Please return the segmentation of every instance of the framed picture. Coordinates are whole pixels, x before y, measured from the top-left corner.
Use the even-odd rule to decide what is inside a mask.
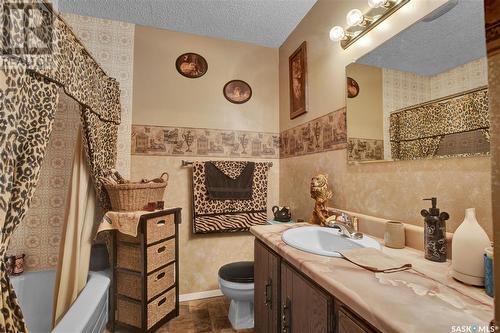
[[[248,101],[252,96],[252,90],[249,84],[244,81],[240,80],[232,80],[225,84],[223,91],[224,96],[229,102],[237,104],[242,104]]]
[[[307,112],[307,55],[306,42],[304,41],[294,53],[289,58],[289,75],[290,97],[290,119],[293,119]]]
[[[358,84],[356,80],[352,79],[351,77],[347,77],[347,97],[349,98],[353,98],[357,96],[358,96],[360,89]]]
[[[179,73],[184,76],[188,78],[198,78],[202,76],[207,72],[208,68],[208,64],[206,60],[200,55],[195,53],[184,53],[177,58],[176,63],[176,68]]]

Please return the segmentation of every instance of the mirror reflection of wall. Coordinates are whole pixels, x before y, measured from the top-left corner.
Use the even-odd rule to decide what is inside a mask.
[[[350,161],[359,161],[433,158],[455,156],[466,156],[489,153],[489,128],[487,90],[487,63],[484,41],[482,1],[459,1],[455,7],[443,14],[438,10],[348,66],[345,74],[359,84],[359,95],[347,99],[348,151]],[[462,45],[469,45],[465,50]]]

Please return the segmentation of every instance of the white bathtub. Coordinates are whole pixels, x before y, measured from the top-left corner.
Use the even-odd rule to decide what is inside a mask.
[[[10,278],[22,309],[29,333],[103,333],[108,317],[108,292],[110,284],[109,273],[105,271],[99,272],[90,272],[87,284],[71,307],[53,330],[51,329],[53,298],[55,275],[55,271],[43,271],[39,272],[26,272],[19,276]]]

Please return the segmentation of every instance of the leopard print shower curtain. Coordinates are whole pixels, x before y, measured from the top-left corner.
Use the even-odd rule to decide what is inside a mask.
[[[394,112],[390,116],[390,137],[392,158],[398,160],[409,160],[434,157],[440,146],[442,139],[449,135],[474,131],[480,131],[489,142],[489,123],[488,92],[487,88],[482,88],[456,97],[444,98],[440,101],[436,101]]]
[[[23,220],[29,206],[39,178],[41,164],[44,156],[51,132],[58,101],[58,88],[56,84],[36,74],[28,74],[24,65],[15,61],[7,59],[2,59],[1,72],[3,84],[0,89],[0,222],[2,229],[0,248],[0,265],[1,301],[0,332],[27,332],[22,314],[14,291],[6,273],[5,256],[10,239],[17,225]]]
[[[50,136],[58,99],[58,88],[62,87],[64,91],[81,105],[81,116],[83,131],[83,138],[91,174],[95,187],[97,196],[105,209],[109,207],[109,200],[98,179],[104,169],[113,168],[116,162],[117,134],[121,111],[119,86],[116,80],[107,76],[78,40],[71,30],[46,2],[41,0],[11,0],[21,10],[10,12],[9,21],[5,21],[7,15],[0,15],[5,33],[0,35],[1,55],[0,62],[0,225],[2,229],[0,248],[0,282],[1,291],[0,332],[27,332],[22,313],[6,272],[5,255],[10,239],[15,228],[23,219],[29,206],[38,181],[40,168]],[[17,51],[10,45],[11,41],[19,42],[24,40],[24,15],[34,8],[42,12],[45,16],[53,18],[51,22],[52,40],[50,52],[41,54]]]

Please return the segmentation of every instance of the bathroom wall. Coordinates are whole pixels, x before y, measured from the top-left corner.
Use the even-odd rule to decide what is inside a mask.
[[[345,149],[287,158],[280,160],[280,204],[291,206],[295,218],[309,218],[314,203],[308,196],[310,178],[318,172],[328,173],[334,195],[331,204],[338,207],[384,218],[402,220],[408,223],[422,225],[420,210],[429,205],[422,198],[437,196],[440,208],[449,212],[451,216],[448,226],[448,231],[454,231],[463,219],[463,209],[476,206],[478,219],[490,236],[492,235],[491,202],[491,161],[489,157],[477,157],[453,159],[391,162],[354,165],[347,165]],[[337,1],[319,0],[279,50],[280,102],[280,132],[287,130],[345,106],[345,66],[382,43],[444,3],[444,0],[426,1],[412,1],[352,46],[345,50],[328,39],[328,32],[333,25],[344,25],[345,15],[351,8],[367,8],[366,0],[341,0]],[[288,57],[305,40],[308,44],[308,85],[309,91],[308,114],[291,120],[289,115],[288,74]]]
[[[26,270],[37,270],[54,269],[57,265],[60,239],[70,179],[74,144],[76,139],[76,128],[80,124],[79,105],[61,91],[59,105],[56,115],[53,132],[49,144],[47,154],[41,168],[41,175],[39,184],[35,192],[33,201],[24,222],[19,225],[14,234],[9,249],[9,253],[26,253]],[[117,168],[123,175],[128,176],[130,168],[130,157],[133,61],[134,25],[126,23],[87,17],[70,14],[63,14],[63,18],[92,55],[108,75],[117,79],[120,84],[121,92],[122,120],[119,127]]]
[[[360,87],[359,94],[354,98],[349,99],[349,113],[347,119],[348,138],[355,138],[374,139],[383,140],[383,82],[382,69],[377,67],[360,64],[354,64],[348,67],[347,75],[355,79]]]
[[[254,45],[140,26],[136,26],[135,41],[134,69],[133,121],[134,127],[132,145],[136,144],[135,138],[138,132],[165,130],[175,134],[181,141],[180,147],[170,147],[168,142],[164,141],[165,148],[155,152],[138,153],[134,145],[131,163],[131,179],[156,177],[166,170],[171,177],[165,195],[166,207],[182,207],[182,222],[180,229],[180,293],[184,294],[218,289],[217,274],[219,267],[228,262],[253,259],[253,237],[248,233],[199,235],[192,235],[191,168],[181,166],[181,159],[192,160],[229,159],[273,162],[269,178],[268,209],[279,201],[279,159],[276,145],[269,143],[270,137],[278,138],[278,50]],[[175,70],[175,59],[184,52],[194,52],[203,56],[208,62],[208,72],[199,79],[190,79],[182,76]],[[231,79],[242,79],[252,86],[253,96],[249,102],[239,105],[228,102],[222,94],[223,85]],[[243,131],[252,138],[248,146],[250,157],[236,157],[226,149],[226,140],[231,140],[233,133],[236,138],[242,133],[234,131]],[[194,143],[190,150],[182,139],[182,132],[191,131],[197,139],[203,136],[210,140],[210,146],[217,148],[201,153],[200,146]],[[274,149],[272,155],[267,155],[265,147]]]

